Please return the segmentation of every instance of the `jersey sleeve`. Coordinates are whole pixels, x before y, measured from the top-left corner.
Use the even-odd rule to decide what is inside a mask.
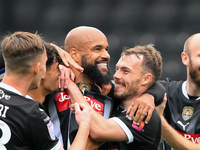
[[[154,141],[159,141],[161,136],[161,123],[159,115],[154,111],[152,115],[151,119],[148,124],[145,124],[144,121],[144,119],[141,124],[138,126],[132,123],[134,121],[128,119],[128,115],[124,116],[114,117],[110,119],[112,119],[123,129],[128,138],[127,144],[135,141],[136,139],[139,143],[140,142],[153,145],[156,142]]]
[[[57,137],[55,136],[53,123],[51,121],[49,116],[47,115],[42,106],[42,105],[37,104],[30,113],[27,123],[28,128],[27,126],[28,132],[27,130],[28,136],[29,138],[30,136],[31,142],[30,144],[32,145],[33,149],[41,150],[46,149],[53,150],[57,150],[60,148],[61,144]]]
[[[154,96],[154,101],[156,106],[162,103],[164,95],[166,91],[165,88],[161,83],[157,82],[156,83],[146,90],[146,91],[142,94],[147,93],[153,96]]]

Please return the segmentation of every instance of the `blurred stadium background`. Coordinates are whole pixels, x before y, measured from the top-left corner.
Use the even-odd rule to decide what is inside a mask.
[[[162,79],[169,77],[175,80],[186,80],[186,67],[182,64],[180,55],[182,51],[185,40],[191,35],[200,31],[200,0],[0,0],[0,32],[1,40],[8,32],[21,31],[35,32],[38,31],[43,36],[46,41],[56,43],[60,46],[63,46],[64,40],[66,35],[72,28],[83,25],[92,26],[101,30],[107,36],[110,47],[109,52],[111,56],[110,66],[113,73],[115,70],[115,66],[123,47],[131,47],[144,44],[153,43],[157,49],[162,53],[164,65],[163,70]]]

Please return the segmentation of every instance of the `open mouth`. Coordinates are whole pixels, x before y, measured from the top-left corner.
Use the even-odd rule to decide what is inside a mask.
[[[108,67],[107,63],[99,63],[97,64],[100,68],[107,69],[107,65]]]
[[[124,85],[120,83],[116,83],[115,85],[115,89],[120,89],[124,87]]]

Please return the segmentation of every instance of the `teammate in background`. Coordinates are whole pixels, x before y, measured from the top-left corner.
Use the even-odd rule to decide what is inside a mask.
[[[195,150],[200,149],[200,145],[199,141],[200,135],[200,119],[199,115],[200,111],[200,68],[200,32],[189,37],[186,41],[184,45],[183,51],[181,55],[183,64],[187,67],[187,81],[171,81],[168,78],[166,81],[162,81],[165,86],[167,94],[167,104],[165,99],[161,105],[156,108],[159,113],[161,117],[162,125],[162,136],[167,143],[165,143],[165,149],[168,150],[174,149],[181,150]],[[164,118],[163,115],[163,110],[165,106],[166,102],[166,107],[164,111]]]
[[[120,100],[119,106],[115,109],[113,113],[113,117],[107,120],[97,113],[92,109],[93,115],[90,132],[90,136],[94,139],[100,141],[119,141],[117,142],[111,142],[108,147],[108,149],[112,149],[137,150],[145,149],[157,150],[158,148],[161,136],[161,122],[158,113],[154,110],[151,118],[148,124],[144,124],[145,118],[139,126],[131,122],[133,121],[128,119],[128,115],[126,115],[126,111],[130,104],[140,96],[144,92],[150,87],[160,78],[162,70],[162,58],[159,52],[155,50],[154,46],[150,44],[143,46],[137,46],[133,48],[127,49],[123,52],[122,51],[121,57],[116,65],[116,72],[113,77],[116,83],[114,93],[114,97]],[[67,91],[71,98],[72,102],[82,103],[85,105],[90,106],[84,99],[84,98],[73,82],[69,82]],[[78,104],[74,104],[76,105],[71,108],[77,108]]]
[[[59,77],[61,74],[59,67],[59,65],[62,61],[57,51],[54,46],[50,45],[50,43],[46,43],[45,41],[45,47],[47,55],[46,70],[45,74],[42,78],[40,85],[37,89],[35,89],[28,91],[28,95],[33,99],[36,101],[39,101],[42,105],[44,101],[46,96],[46,95],[50,94],[58,90],[59,84],[58,79],[59,81]],[[79,119],[83,119],[79,122],[79,130],[75,140],[74,141],[69,150],[77,150],[77,149],[81,150],[85,150],[86,142],[87,138],[89,134],[90,124],[90,113],[89,109],[85,108],[83,109],[85,110],[80,110],[80,108],[79,107],[76,111],[76,112],[75,116],[81,118]],[[62,139],[63,138],[59,139],[62,140]]]
[[[5,37],[2,42],[1,46],[3,50],[3,55],[5,63],[5,76],[0,84],[1,98],[0,104],[1,108],[0,123],[1,134],[2,133],[0,140],[0,149],[4,150],[8,149],[17,150],[34,149],[41,150],[46,149],[59,150],[63,149],[59,140],[55,137],[51,120],[50,119],[45,112],[43,106],[38,102],[26,97],[28,91],[34,89],[38,88],[41,80],[46,70],[46,59],[47,61],[46,51],[44,47],[44,43],[39,35],[26,32],[16,32],[12,34]]]
[[[113,95],[113,91],[109,92],[103,92],[106,96],[102,95],[99,88],[102,84],[106,84],[109,86],[111,79],[111,74],[108,67],[110,56],[108,53],[109,48],[106,36],[99,30],[95,28],[91,27],[87,27],[81,26],[74,29],[70,31],[66,37],[65,42],[65,51],[69,52],[71,56],[78,64],[84,68],[84,70],[82,73],[77,71],[73,69],[76,77],[75,82],[93,108],[98,112],[104,116],[105,118],[109,118],[112,110],[113,101],[109,96]],[[54,116],[50,114],[52,121],[61,127],[63,142],[65,146],[65,149],[69,148],[70,144],[75,136],[78,128],[74,118],[74,114],[71,114],[69,108],[71,103],[67,93],[63,91],[53,95],[48,95],[45,102],[46,107],[49,113],[54,113]],[[148,122],[152,113],[154,106],[153,96],[149,96],[148,94],[143,94],[143,97],[140,98],[141,103],[141,99],[143,104],[139,103],[139,98],[135,102],[135,106],[141,105],[137,112],[140,113],[140,116],[145,115],[148,111],[148,116],[146,120]],[[57,110],[58,112],[57,117],[54,117]],[[56,135],[59,135],[58,131]],[[70,122],[68,121],[70,117]],[[59,108],[57,109],[56,106]]]

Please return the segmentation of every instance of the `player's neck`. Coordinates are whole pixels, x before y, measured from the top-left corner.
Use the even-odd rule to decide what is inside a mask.
[[[36,89],[28,91],[28,92],[27,96],[28,94],[33,100],[38,101],[39,101],[42,105],[45,100],[45,96],[48,94],[45,94],[41,88],[43,87],[40,86]]]
[[[120,107],[127,110],[128,108],[131,104],[133,102],[142,95],[142,93],[146,90],[138,90],[137,93],[133,94],[125,99],[123,100],[121,100],[120,105]]]
[[[31,80],[29,76],[23,76],[23,79],[21,76],[13,75],[9,75],[9,76],[5,74],[4,79],[3,77],[2,83],[4,83],[10,86],[11,86],[17,90],[25,97],[26,97],[27,93],[32,81]]]
[[[95,84],[96,83],[92,80],[86,75],[82,73],[80,73],[80,75],[79,73],[77,77],[76,75],[75,82],[76,84],[80,82],[83,82],[91,84]]]
[[[192,96],[200,96],[200,85],[199,85],[192,80],[191,79],[191,78],[187,80],[186,84],[186,88],[187,94],[191,95]]]

